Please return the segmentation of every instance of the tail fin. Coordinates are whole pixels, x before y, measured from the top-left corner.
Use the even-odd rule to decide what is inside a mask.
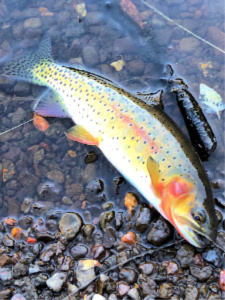
[[[48,64],[53,63],[53,60],[51,52],[51,43],[50,38],[47,34],[41,42],[39,48],[36,52],[29,52],[3,64],[0,64],[0,76],[12,79],[20,80],[29,82],[38,83],[35,79],[35,69],[38,69],[39,66],[50,65]]]

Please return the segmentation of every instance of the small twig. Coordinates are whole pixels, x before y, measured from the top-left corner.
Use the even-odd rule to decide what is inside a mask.
[[[165,246],[162,246],[158,248],[151,248],[146,251],[143,253],[137,255],[130,258],[125,261],[115,265],[102,272],[98,275],[96,276],[92,279],[86,284],[82,286],[76,291],[72,293],[63,299],[64,300],[69,300],[71,296],[75,295],[76,294],[84,289],[88,286],[94,281],[100,277],[101,275],[109,272],[132,261],[138,258],[145,256],[145,255],[154,253],[154,252],[162,250],[166,252],[170,252],[170,250],[167,250],[164,248],[169,247],[170,247],[184,241],[183,239],[178,241],[177,241]]]

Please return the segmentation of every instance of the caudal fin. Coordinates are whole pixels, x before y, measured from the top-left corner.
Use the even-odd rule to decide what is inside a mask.
[[[47,34],[41,42],[39,47],[36,52],[29,52],[13,59],[0,65],[0,76],[12,79],[20,80],[35,83],[39,83],[36,76],[36,71],[43,66],[53,63],[53,60],[51,52],[51,43],[50,38]]]

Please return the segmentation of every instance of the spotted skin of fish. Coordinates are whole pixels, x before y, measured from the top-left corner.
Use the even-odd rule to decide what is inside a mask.
[[[179,233],[192,244],[200,247],[205,246],[198,234],[203,235],[210,239],[214,239],[216,231],[216,220],[211,188],[206,174],[197,155],[187,139],[173,121],[162,111],[153,105],[149,105],[140,99],[110,81],[86,71],[68,68],[55,64],[51,56],[49,48],[50,40],[44,39],[34,59],[28,56],[23,59],[26,65],[19,60],[3,65],[0,69],[0,75],[12,78],[17,78],[51,88],[37,102],[34,107],[35,112],[44,116],[69,117],[75,122],[76,126],[67,132],[67,136],[76,141],[91,145],[96,145],[104,154],[107,158],[156,209],[175,226]],[[202,218],[201,222],[196,221],[196,214],[198,218]]]

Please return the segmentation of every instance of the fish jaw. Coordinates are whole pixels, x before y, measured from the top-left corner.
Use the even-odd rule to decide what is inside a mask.
[[[168,209],[166,213],[168,219],[177,230],[182,237],[190,243],[195,246],[201,248],[205,247],[209,241],[215,241],[217,229],[210,226],[209,220],[202,224],[195,221],[193,217],[193,211],[203,208],[201,204],[197,199],[196,193],[193,193],[185,195],[176,199],[170,199],[170,201],[166,200],[171,203],[170,204]]]

